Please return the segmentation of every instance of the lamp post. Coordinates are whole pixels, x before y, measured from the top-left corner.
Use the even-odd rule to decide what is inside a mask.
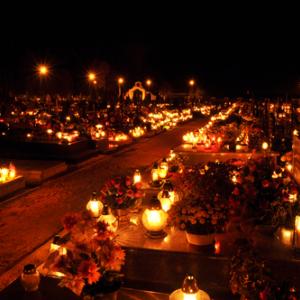
[[[189,79],[190,93],[191,97],[192,105],[194,104],[194,91],[195,81],[196,80],[192,79],[190,81]]]
[[[89,81],[90,93],[90,100],[92,103],[92,96],[93,92],[92,94],[93,87],[96,88],[97,82],[97,76],[95,72],[91,71],[87,74],[88,83]],[[91,105],[93,105],[93,109],[95,112],[95,102]],[[94,95],[96,98],[95,92]]]
[[[152,81],[149,79],[147,79],[146,82],[146,84],[148,92],[149,98],[148,97],[150,103],[151,100],[151,95],[150,88],[152,84]]]
[[[118,77],[118,96],[121,100],[122,92],[122,86],[124,82],[124,78],[120,77],[119,79]]]
[[[46,78],[48,76],[49,72],[49,66],[45,64],[41,64],[39,65],[38,65],[36,69],[37,71],[37,73],[40,79],[40,89],[42,85],[42,80]],[[45,92],[46,91],[42,91],[45,93],[40,93],[42,94],[46,93]]]

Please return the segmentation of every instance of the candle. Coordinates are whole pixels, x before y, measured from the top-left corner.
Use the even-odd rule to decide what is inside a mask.
[[[289,194],[289,202],[291,203],[295,203],[297,201],[298,195],[297,193],[293,193]]]
[[[189,274],[185,277],[185,278],[183,282],[182,287],[181,289],[178,289],[173,292],[172,293],[169,298],[171,300],[210,300],[210,299],[209,295],[205,292],[199,289],[197,282],[194,276]]]
[[[105,204],[103,208],[102,214],[99,218],[98,220],[103,222],[107,224],[108,225],[108,229],[113,232],[116,232],[118,227],[118,221],[116,217],[112,214],[111,213],[108,206]]]
[[[221,245],[220,241],[216,241],[214,245],[215,253],[216,255],[220,254],[221,250]]]
[[[263,142],[262,144],[262,148],[265,152],[267,150],[269,146],[267,142]]]
[[[96,198],[96,193],[94,192],[91,199],[88,202],[86,208],[90,213],[92,216],[93,217],[98,218],[102,212],[103,206],[102,202]]]
[[[143,225],[147,231],[147,235],[152,238],[158,238],[163,237],[167,234],[163,231],[167,223],[167,213],[163,210],[162,210],[160,201],[154,196],[151,201],[149,208],[146,208],[142,216],[142,221]]]
[[[292,229],[284,228],[282,228],[281,231],[281,240],[284,245],[290,246],[292,245],[293,233]]]
[[[141,181],[141,175],[139,170],[137,169],[134,174],[133,178],[133,182],[134,184],[142,182]]]
[[[163,190],[161,194],[160,199],[159,199],[163,210],[166,212],[169,211],[171,207],[173,202],[172,201],[171,196],[170,198],[170,194],[167,190]]]
[[[159,177],[159,174],[157,169],[153,169],[152,172],[152,180],[153,182],[158,181]]]

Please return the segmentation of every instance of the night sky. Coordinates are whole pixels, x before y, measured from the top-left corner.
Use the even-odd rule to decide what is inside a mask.
[[[86,72],[101,62],[107,63],[115,76],[121,75],[125,77],[128,85],[136,81],[151,78],[157,87],[168,86],[177,91],[186,90],[188,79],[194,77],[204,94],[215,95],[244,95],[248,89],[252,95],[300,95],[300,50],[298,44],[300,23],[292,15],[288,15],[279,7],[278,13],[245,7],[238,12],[232,10],[224,11],[222,7],[216,7],[208,12],[200,6],[174,5],[170,8],[162,8],[155,4],[150,12],[141,6],[130,13],[126,10],[98,10],[88,14],[49,14],[47,18],[41,18],[40,13],[18,19],[19,26],[2,28],[4,31],[0,62],[1,66],[1,84],[8,84],[11,90],[23,91],[34,78],[33,66],[41,62],[48,62],[53,68],[53,77],[60,72],[65,72],[79,90],[83,84]]]

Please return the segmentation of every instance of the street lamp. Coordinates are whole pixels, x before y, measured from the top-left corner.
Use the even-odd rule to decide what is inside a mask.
[[[189,82],[189,84],[192,88],[195,84],[195,82],[192,78]]]
[[[152,82],[149,78],[147,81],[146,79],[146,84],[149,88],[151,86]]]
[[[48,75],[49,71],[49,67],[46,65],[43,64],[39,65],[37,69],[38,73],[41,77],[44,77]]]
[[[96,74],[93,72],[89,72],[88,75],[88,79],[90,82],[94,82],[96,78]]]
[[[121,97],[122,92],[121,87],[124,82],[124,78],[120,77],[118,79],[119,93],[118,94],[120,99]]]
[[[190,79],[192,80],[189,80],[189,86],[191,87],[190,92],[190,97],[192,98],[191,101],[192,99],[192,104],[194,107],[194,99],[193,88],[195,84],[195,80],[194,79]]]

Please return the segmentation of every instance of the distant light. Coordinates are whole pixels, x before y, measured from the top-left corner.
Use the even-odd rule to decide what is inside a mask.
[[[96,74],[92,72],[91,71],[88,75],[89,82],[90,81],[95,81],[96,77]]]
[[[119,85],[120,84],[123,84],[124,82],[124,80],[121,76],[118,80]]]
[[[41,76],[45,76],[49,73],[49,69],[48,66],[44,65],[39,65],[38,68],[38,72]]]
[[[262,144],[262,148],[263,150],[267,150],[269,146],[267,142],[263,142]]]
[[[146,82],[146,85],[149,86],[153,83],[152,82],[149,78]]]
[[[190,86],[194,86],[195,85],[195,81],[194,80],[190,80],[189,83]]]

